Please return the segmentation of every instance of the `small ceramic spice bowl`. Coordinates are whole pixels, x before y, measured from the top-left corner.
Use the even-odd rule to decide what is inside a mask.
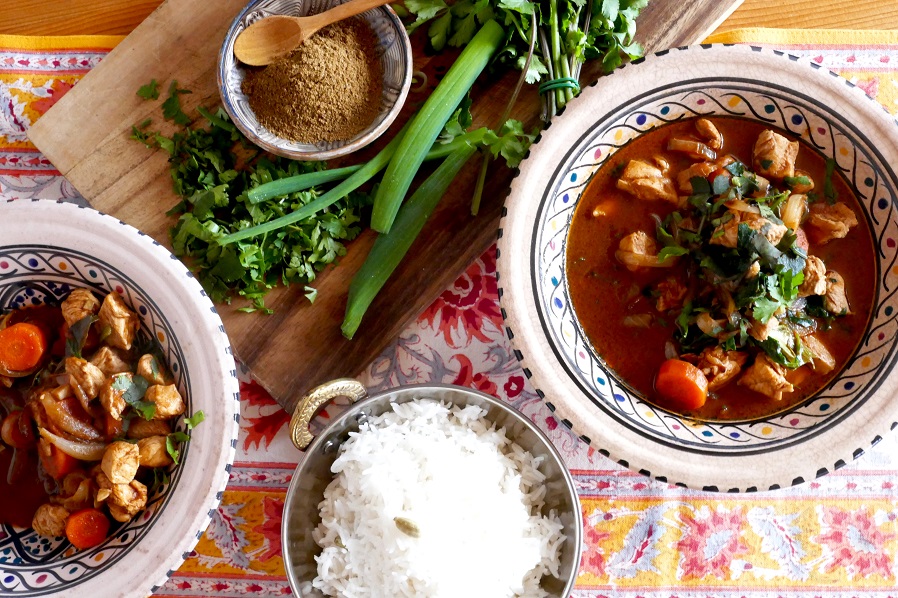
[[[341,0],[254,0],[236,18],[228,31],[219,54],[218,84],[223,106],[239,130],[253,143],[274,154],[297,160],[324,160],[346,155],[368,145],[384,133],[397,116],[409,91],[412,77],[412,51],[408,36],[396,13],[387,6],[371,9],[354,18],[364,20],[371,28],[376,39],[374,47],[375,57],[383,72],[383,82],[380,97],[371,97],[370,101],[379,105],[377,112],[369,125],[348,139],[310,143],[289,140],[263,127],[250,105],[249,98],[243,90],[243,84],[249,69],[234,57],[234,44],[238,35],[250,25],[259,20],[272,15],[304,16],[321,13],[341,3]]]

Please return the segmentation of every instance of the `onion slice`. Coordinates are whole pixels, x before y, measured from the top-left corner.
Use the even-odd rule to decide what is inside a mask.
[[[62,402],[54,400],[49,394],[44,393],[40,396],[39,400],[47,415],[50,421],[62,430],[81,440],[92,441],[97,441],[102,439],[103,435],[90,425],[74,416]]]
[[[669,360],[672,359],[679,359],[679,356],[674,345],[671,341],[667,341],[664,346],[664,351],[665,359]]]
[[[97,461],[101,460],[106,449],[106,444],[102,442],[78,442],[69,440],[56,435],[45,428],[39,428],[39,432],[42,437],[63,452],[70,456],[83,461]]]

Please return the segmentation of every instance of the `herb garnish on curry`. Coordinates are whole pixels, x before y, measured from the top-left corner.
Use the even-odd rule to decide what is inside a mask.
[[[873,300],[875,271],[871,235],[850,187],[836,171],[835,164],[797,140],[752,121],[734,118],[704,118],[679,121],[646,133],[619,150],[590,182],[573,216],[567,244],[567,270],[572,303],[585,332],[600,356],[625,382],[659,406],[702,419],[747,419],[769,415],[797,403],[824,387],[846,363],[862,337]]]

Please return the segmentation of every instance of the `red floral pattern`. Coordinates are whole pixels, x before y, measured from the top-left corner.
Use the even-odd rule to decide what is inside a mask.
[[[276,557],[282,557],[281,540],[281,526],[284,507],[284,500],[279,498],[263,497],[263,519],[261,523],[253,527],[253,531],[262,534],[264,538],[264,544],[256,553],[258,559],[264,561]]]
[[[709,575],[719,579],[727,579],[734,559],[749,552],[748,547],[742,539],[742,529],[744,520],[742,510],[738,508],[731,511],[721,508],[713,511],[700,510],[695,513],[681,513],[682,538],[673,544],[680,556],[680,578],[685,579],[701,579]]]
[[[245,433],[243,447],[245,451],[253,447],[258,449],[269,446],[279,431],[289,423],[290,415],[277,404],[267,391],[254,381],[248,382],[241,382],[241,398],[244,402],[244,408],[252,406],[259,415],[255,416],[244,415],[241,421],[241,428]]]
[[[419,319],[442,332],[445,343],[454,348],[463,348],[470,344],[472,337],[484,342],[491,342],[484,327],[488,324],[497,329],[501,329],[502,318],[498,303],[498,284],[495,276],[496,256],[494,246],[482,256],[478,263],[474,264],[445,291],[422,314]]]
[[[895,532],[884,532],[869,513],[864,505],[854,511],[837,508],[820,507],[818,511],[823,532],[813,538],[827,549],[829,557],[821,567],[822,571],[827,573],[842,568],[850,579],[867,578],[873,575],[878,575],[890,580],[896,578],[893,569],[893,551],[886,546],[898,537]],[[894,529],[894,514],[889,524]]]

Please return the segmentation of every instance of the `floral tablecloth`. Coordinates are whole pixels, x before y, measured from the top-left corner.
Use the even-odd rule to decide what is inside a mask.
[[[362,380],[372,389],[427,382],[453,383],[476,388],[504,399],[538,423],[563,454],[577,484],[585,524],[583,557],[574,596],[581,598],[617,597],[720,598],[781,596],[876,597],[898,596],[898,456],[894,434],[846,467],[813,482],[775,492],[748,494],[711,494],[683,490],[642,477],[607,460],[560,425],[528,383],[503,332],[495,276],[495,252],[493,248],[473,263],[368,369]],[[283,568],[279,534],[285,492],[300,454],[292,447],[287,434],[288,415],[243,371],[242,376],[242,416],[238,455],[220,507],[192,555],[159,591],[157,596],[270,596],[291,594]],[[28,38],[0,36],[0,198],[75,198],[77,193],[27,140],[26,130],[110,50],[120,37]],[[898,33],[747,30],[715,37],[708,41],[767,44],[810,59],[851,80],[893,112],[898,112]]]

